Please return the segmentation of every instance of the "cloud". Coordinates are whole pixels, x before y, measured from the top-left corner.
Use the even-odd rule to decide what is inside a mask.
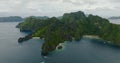
[[[94,1],[88,0],[63,0],[63,2],[71,3],[75,5],[87,5],[85,4],[89,5],[93,5],[99,2],[92,0]]]
[[[109,0],[112,2],[120,3],[120,0]]]
[[[26,16],[35,15],[39,16],[37,15],[44,16],[44,15],[51,16],[59,16],[63,14],[63,13],[77,11],[81,10],[87,12],[85,13],[90,13],[99,15],[104,16],[109,16],[110,14],[115,15],[120,15],[119,13],[120,9],[119,7],[120,5],[120,0],[0,0],[0,16],[6,16],[13,15]]]

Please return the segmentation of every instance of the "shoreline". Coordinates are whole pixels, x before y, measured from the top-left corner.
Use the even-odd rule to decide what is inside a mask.
[[[87,38],[94,39],[102,39],[98,36],[94,35],[83,35],[83,38]]]
[[[32,39],[40,39],[40,37],[32,37]]]

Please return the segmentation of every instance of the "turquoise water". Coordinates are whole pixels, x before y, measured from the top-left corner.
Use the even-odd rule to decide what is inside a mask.
[[[14,27],[19,23],[17,22],[7,22],[3,23],[0,23],[0,63],[120,63],[120,48],[116,47],[110,46],[107,45],[102,43],[103,44],[99,43],[103,41],[92,39],[84,38],[80,41],[76,42],[76,41],[71,42],[67,42],[63,44],[64,48],[64,49],[60,51],[56,51],[52,53],[52,54],[48,56],[43,58],[41,55],[41,48],[43,41],[44,40],[36,39],[32,39],[21,44],[18,44],[17,39],[20,37],[27,35],[27,33],[23,33],[19,31],[20,30]]]

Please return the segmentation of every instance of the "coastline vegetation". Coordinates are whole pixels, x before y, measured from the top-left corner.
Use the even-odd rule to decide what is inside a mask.
[[[107,19],[94,15],[91,14],[87,16],[81,11],[77,11],[79,12],[66,13],[60,18],[62,19],[58,19],[57,17],[48,18],[43,20],[38,18],[32,17],[34,16],[26,18],[24,22],[20,23],[19,23],[17,27],[20,28],[21,31],[32,31],[32,34],[29,35],[25,37],[21,38],[18,39],[18,42],[22,43],[24,41],[31,39],[33,37],[40,37],[40,38],[45,40],[45,41],[42,46],[42,55],[48,55],[49,53],[50,52],[56,49],[57,45],[59,45],[59,43],[63,43],[65,41],[72,41],[73,39],[73,38],[77,41],[78,41],[85,35],[92,35],[97,36],[101,38],[107,42],[108,41],[112,42],[110,43],[112,44],[119,45],[120,47],[120,25],[110,23]]]

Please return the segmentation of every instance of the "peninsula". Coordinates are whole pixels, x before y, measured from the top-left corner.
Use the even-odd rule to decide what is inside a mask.
[[[26,18],[24,22],[18,24],[17,27],[20,28],[21,31],[32,31],[32,33],[27,36],[24,37],[20,37],[18,40],[19,43],[22,43],[23,41],[31,39],[33,37],[39,37],[40,39],[44,39],[45,42],[44,42],[42,46],[42,50],[41,54],[43,55],[47,55],[51,52],[54,51],[59,44],[59,43],[63,43],[65,41],[72,41],[74,37],[74,40],[78,41],[85,35],[92,35],[100,37],[101,39],[106,41],[107,43],[109,40],[109,43],[120,46],[120,25],[110,23],[107,19],[94,15],[91,14],[87,16],[82,11],[78,11],[78,12],[65,13],[59,20],[57,17],[48,18],[43,20],[44,19],[39,19],[34,17],[30,17]]]

